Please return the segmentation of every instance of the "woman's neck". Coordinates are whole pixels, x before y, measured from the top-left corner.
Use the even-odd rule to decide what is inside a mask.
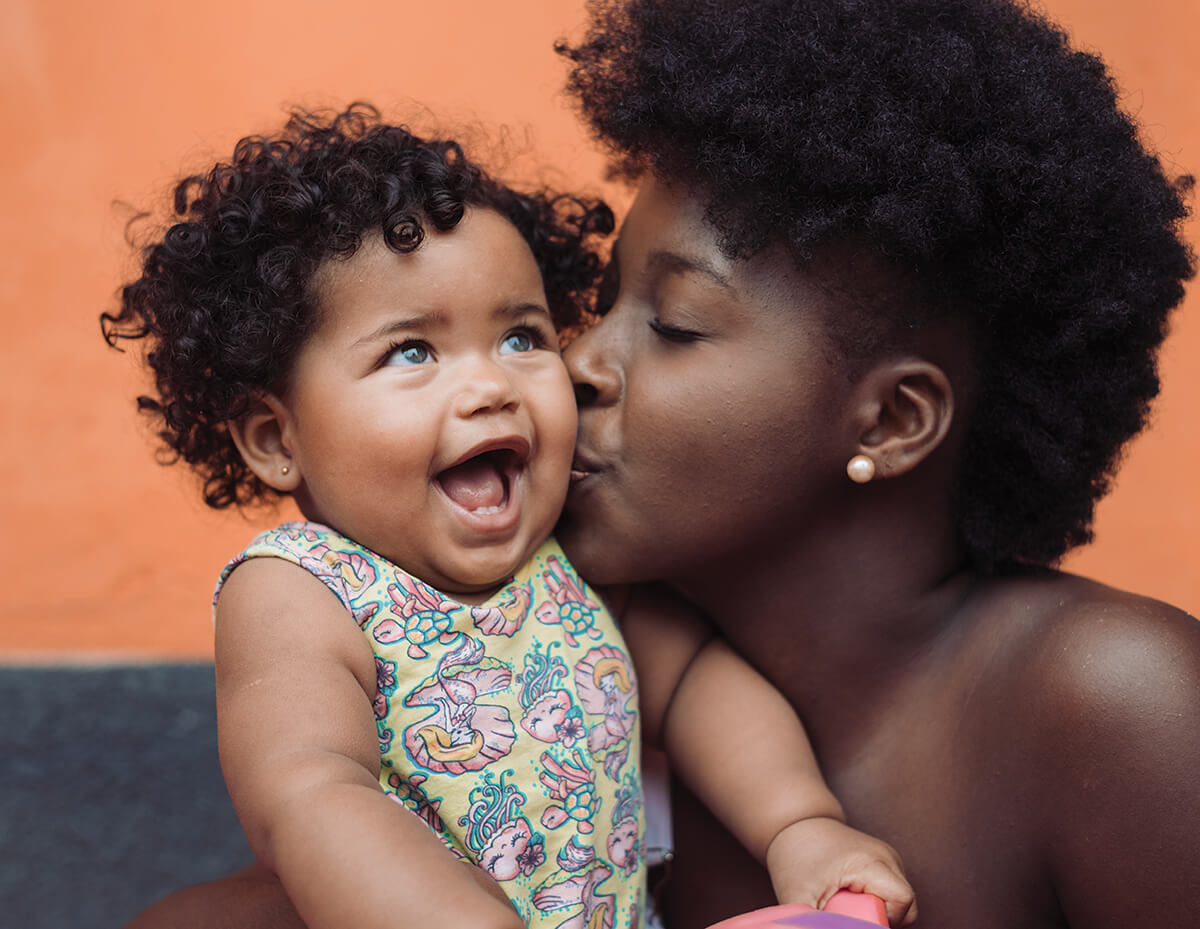
[[[912,521],[913,513],[863,512],[857,518],[843,519],[835,531],[808,531],[785,546],[775,544],[747,550],[737,562],[714,565],[677,582],[678,589],[708,613],[726,640],[791,700],[803,717],[808,707],[838,703],[841,717],[869,713],[883,693],[938,658],[944,644],[954,639],[975,579],[946,519],[940,526],[925,513],[923,520]]]

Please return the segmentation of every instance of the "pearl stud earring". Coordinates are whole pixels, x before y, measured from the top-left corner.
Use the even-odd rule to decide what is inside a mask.
[[[865,455],[859,454],[850,459],[847,465],[847,474],[852,481],[859,484],[869,483],[875,475],[875,464],[871,458]]]
[[[282,475],[287,476],[290,472],[290,467],[286,465],[283,465],[280,470]]]

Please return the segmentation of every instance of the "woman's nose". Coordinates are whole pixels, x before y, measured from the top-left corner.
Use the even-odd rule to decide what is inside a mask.
[[[577,404],[580,408],[614,403],[620,397],[622,378],[614,338],[615,332],[613,324],[606,318],[587,330],[568,346],[564,353],[564,360],[574,387]]]

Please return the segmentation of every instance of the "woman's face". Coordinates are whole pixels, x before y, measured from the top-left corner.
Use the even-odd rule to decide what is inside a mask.
[[[838,415],[852,385],[834,366],[834,356],[821,324],[821,306],[829,297],[800,272],[782,249],[769,249],[747,260],[728,259],[719,249],[715,230],[703,220],[703,202],[652,179],[642,187],[623,226],[612,268],[619,277],[615,301],[601,321],[569,347],[565,357],[580,401],[579,437],[571,486],[558,537],[582,574],[598,584],[660,579],[684,583],[708,576],[734,558],[769,557],[815,517],[831,478],[845,480],[846,436]]]

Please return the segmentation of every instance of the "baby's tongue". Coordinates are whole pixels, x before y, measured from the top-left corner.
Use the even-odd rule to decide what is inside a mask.
[[[471,459],[442,473],[438,479],[448,497],[460,506],[468,510],[500,506],[505,500],[505,488],[504,481],[495,464],[485,455]]]

